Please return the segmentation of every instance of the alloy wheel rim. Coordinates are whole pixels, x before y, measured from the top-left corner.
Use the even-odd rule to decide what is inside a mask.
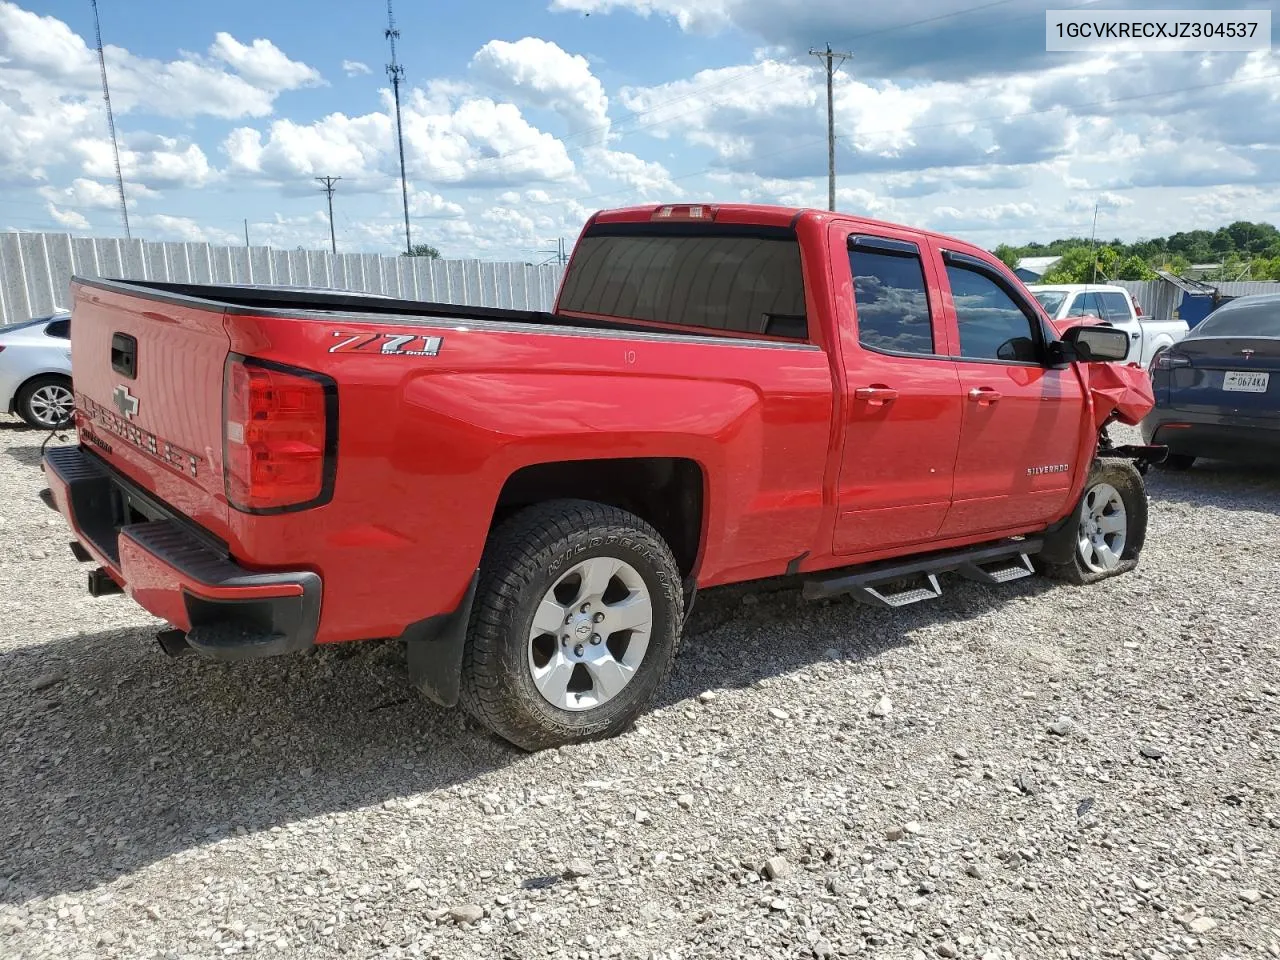
[[[1121,563],[1127,540],[1127,513],[1122,496],[1115,487],[1107,483],[1099,483],[1085,493],[1078,534],[1078,550],[1081,560],[1090,571],[1101,573],[1112,571]]]
[[[49,384],[36,389],[31,396],[29,405],[33,414],[42,426],[53,427],[68,422],[74,409],[74,397],[68,388],[55,384]]]
[[[548,704],[571,713],[595,709],[618,697],[634,679],[647,651],[652,631],[653,605],[649,590],[639,572],[627,562],[614,557],[602,556],[582,561],[558,577],[536,608],[526,645],[528,666],[535,686]]]

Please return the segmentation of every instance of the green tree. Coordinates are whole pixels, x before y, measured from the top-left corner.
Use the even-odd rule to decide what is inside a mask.
[[[1146,261],[1138,255],[1132,254],[1120,261],[1119,266],[1111,276],[1111,279],[1128,280],[1146,280],[1155,279],[1156,275]]]
[[[400,254],[403,256],[420,257],[432,260],[437,260],[441,258],[439,250],[433,246],[423,243],[419,243],[411,246],[410,251]]]
[[[1000,244],[995,248],[993,252],[995,256],[1011,269],[1015,269],[1021,257],[1017,249],[1007,244]]]

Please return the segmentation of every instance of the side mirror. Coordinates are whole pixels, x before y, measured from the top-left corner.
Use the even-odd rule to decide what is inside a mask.
[[[1124,360],[1129,351],[1129,336],[1125,331],[1109,326],[1072,326],[1062,336],[1063,342],[1067,345],[1069,354],[1074,354],[1069,358],[1081,362],[1112,362]]]

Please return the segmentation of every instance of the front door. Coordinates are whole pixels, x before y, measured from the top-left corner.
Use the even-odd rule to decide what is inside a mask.
[[[1064,512],[1077,466],[1080,438],[1086,433],[1084,392],[1074,368],[1047,366],[1045,331],[1032,305],[994,268],[975,257],[944,252],[948,313],[957,344],[957,364],[964,411],[956,468],[953,504],[940,531],[943,537],[966,536],[1046,524]]]
[[[912,234],[886,231],[875,236],[856,234],[847,238],[848,256],[834,261],[836,297],[844,379],[844,431],[833,551],[840,555],[889,552],[901,547],[935,539],[951,504],[953,473],[961,424],[961,402],[955,362],[951,358],[935,271]]]

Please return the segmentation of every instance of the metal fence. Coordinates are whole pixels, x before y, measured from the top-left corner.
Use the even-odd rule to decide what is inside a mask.
[[[1112,285],[1123,287],[1136,297],[1145,315],[1161,320],[1173,319],[1182,302],[1183,290],[1174,284],[1162,279],[1147,281],[1105,281]],[[1223,296],[1231,297],[1280,292],[1280,281],[1225,281],[1211,283]]]
[[[71,275],[197,283],[276,284],[323,288],[345,288],[415,300],[521,309],[550,310],[563,271],[560,266],[472,260],[435,260],[374,254],[337,254],[313,250],[289,251],[257,246],[234,247],[185,242],[155,242],[109,238],[78,238],[56,233],[0,232],[0,322],[9,323],[47,314],[67,306]]]

